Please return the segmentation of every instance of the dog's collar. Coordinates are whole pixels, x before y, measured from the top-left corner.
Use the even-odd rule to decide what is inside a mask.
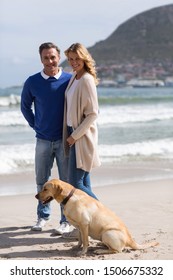
[[[75,191],[75,188],[73,188],[70,192],[67,197],[65,197],[63,201],[61,203],[62,205],[66,205],[66,204],[71,197]]]

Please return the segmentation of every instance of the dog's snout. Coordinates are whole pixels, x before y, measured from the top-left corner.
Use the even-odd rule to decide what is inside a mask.
[[[36,194],[35,197],[37,199],[39,199],[39,194]]]

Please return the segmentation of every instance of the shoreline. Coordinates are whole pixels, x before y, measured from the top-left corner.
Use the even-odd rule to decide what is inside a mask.
[[[46,260],[74,260],[78,259],[83,260],[109,260],[113,259],[120,260],[173,260],[173,228],[172,224],[173,216],[172,207],[173,187],[173,179],[165,178],[157,180],[143,180],[146,174],[146,169],[137,168],[133,164],[133,168],[126,169],[125,166],[120,165],[115,169],[119,171],[119,177],[126,178],[131,174],[132,178],[136,174],[142,180],[135,182],[131,182],[112,184],[111,181],[116,175],[114,170],[115,166],[110,166],[99,168],[93,171],[94,180],[103,180],[103,185],[99,186],[94,184],[94,191],[101,202],[116,213],[124,222],[135,240],[139,243],[155,240],[159,242],[160,246],[144,250],[131,250],[117,254],[95,256],[94,250],[98,248],[98,242],[94,240],[90,240],[90,246],[86,256],[76,257],[76,252],[70,249],[76,242],[63,239],[59,236],[52,236],[53,229],[57,227],[59,223],[60,213],[60,205],[55,201],[51,202],[52,213],[50,221],[46,224],[45,229],[41,232],[33,232],[29,230],[36,220],[36,213],[37,201],[34,196],[35,192],[35,183],[33,186],[33,194],[27,194],[0,196],[1,219],[0,238],[0,259],[7,260]],[[21,187],[25,185],[31,186],[32,182],[34,183],[34,175],[30,173],[29,175],[23,175],[19,174],[14,181],[12,176],[3,179],[4,183],[8,182],[6,187],[18,183]],[[159,168],[159,164],[157,164],[153,170],[158,172]]]
[[[93,189],[107,185],[115,185],[139,182],[144,182],[162,180],[173,179],[173,166],[172,162],[166,161],[138,161],[128,162],[104,163],[99,167],[92,170],[91,173],[91,180]],[[23,172],[18,172],[11,174],[0,174],[0,197],[2,196],[35,194],[36,192],[36,187],[34,170]],[[56,166],[53,166],[51,178],[58,178],[58,172]]]

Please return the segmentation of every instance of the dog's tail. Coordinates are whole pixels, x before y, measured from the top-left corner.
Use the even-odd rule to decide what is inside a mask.
[[[139,244],[137,243],[131,238],[128,243],[127,245],[131,248],[137,250],[147,249],[148,248],[158,246],[159,244],[157,241],[153,241],[142,244]]]

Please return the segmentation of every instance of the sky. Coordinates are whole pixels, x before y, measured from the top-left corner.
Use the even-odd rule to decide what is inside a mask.
[[[105,0],[88,0],[84,1],[78,0],[69,1],[55,0],[0,0],[0,79],[0,88],[10,87],[16,85],[22,85],[29,76],[42,70],[42,66],[38,52],[41,43],[51,41],[58,45],[61,50],[61,59],[60,64],[65,59],[64,52],[72,43],[79,42],[83,44],[87,47],[91,47],[97,42],[104,40],[112,34],[117,28],[120,25],[132,17],[140,13],[151,9],[157,7],[169,4],[173,4],[173,0]]]

